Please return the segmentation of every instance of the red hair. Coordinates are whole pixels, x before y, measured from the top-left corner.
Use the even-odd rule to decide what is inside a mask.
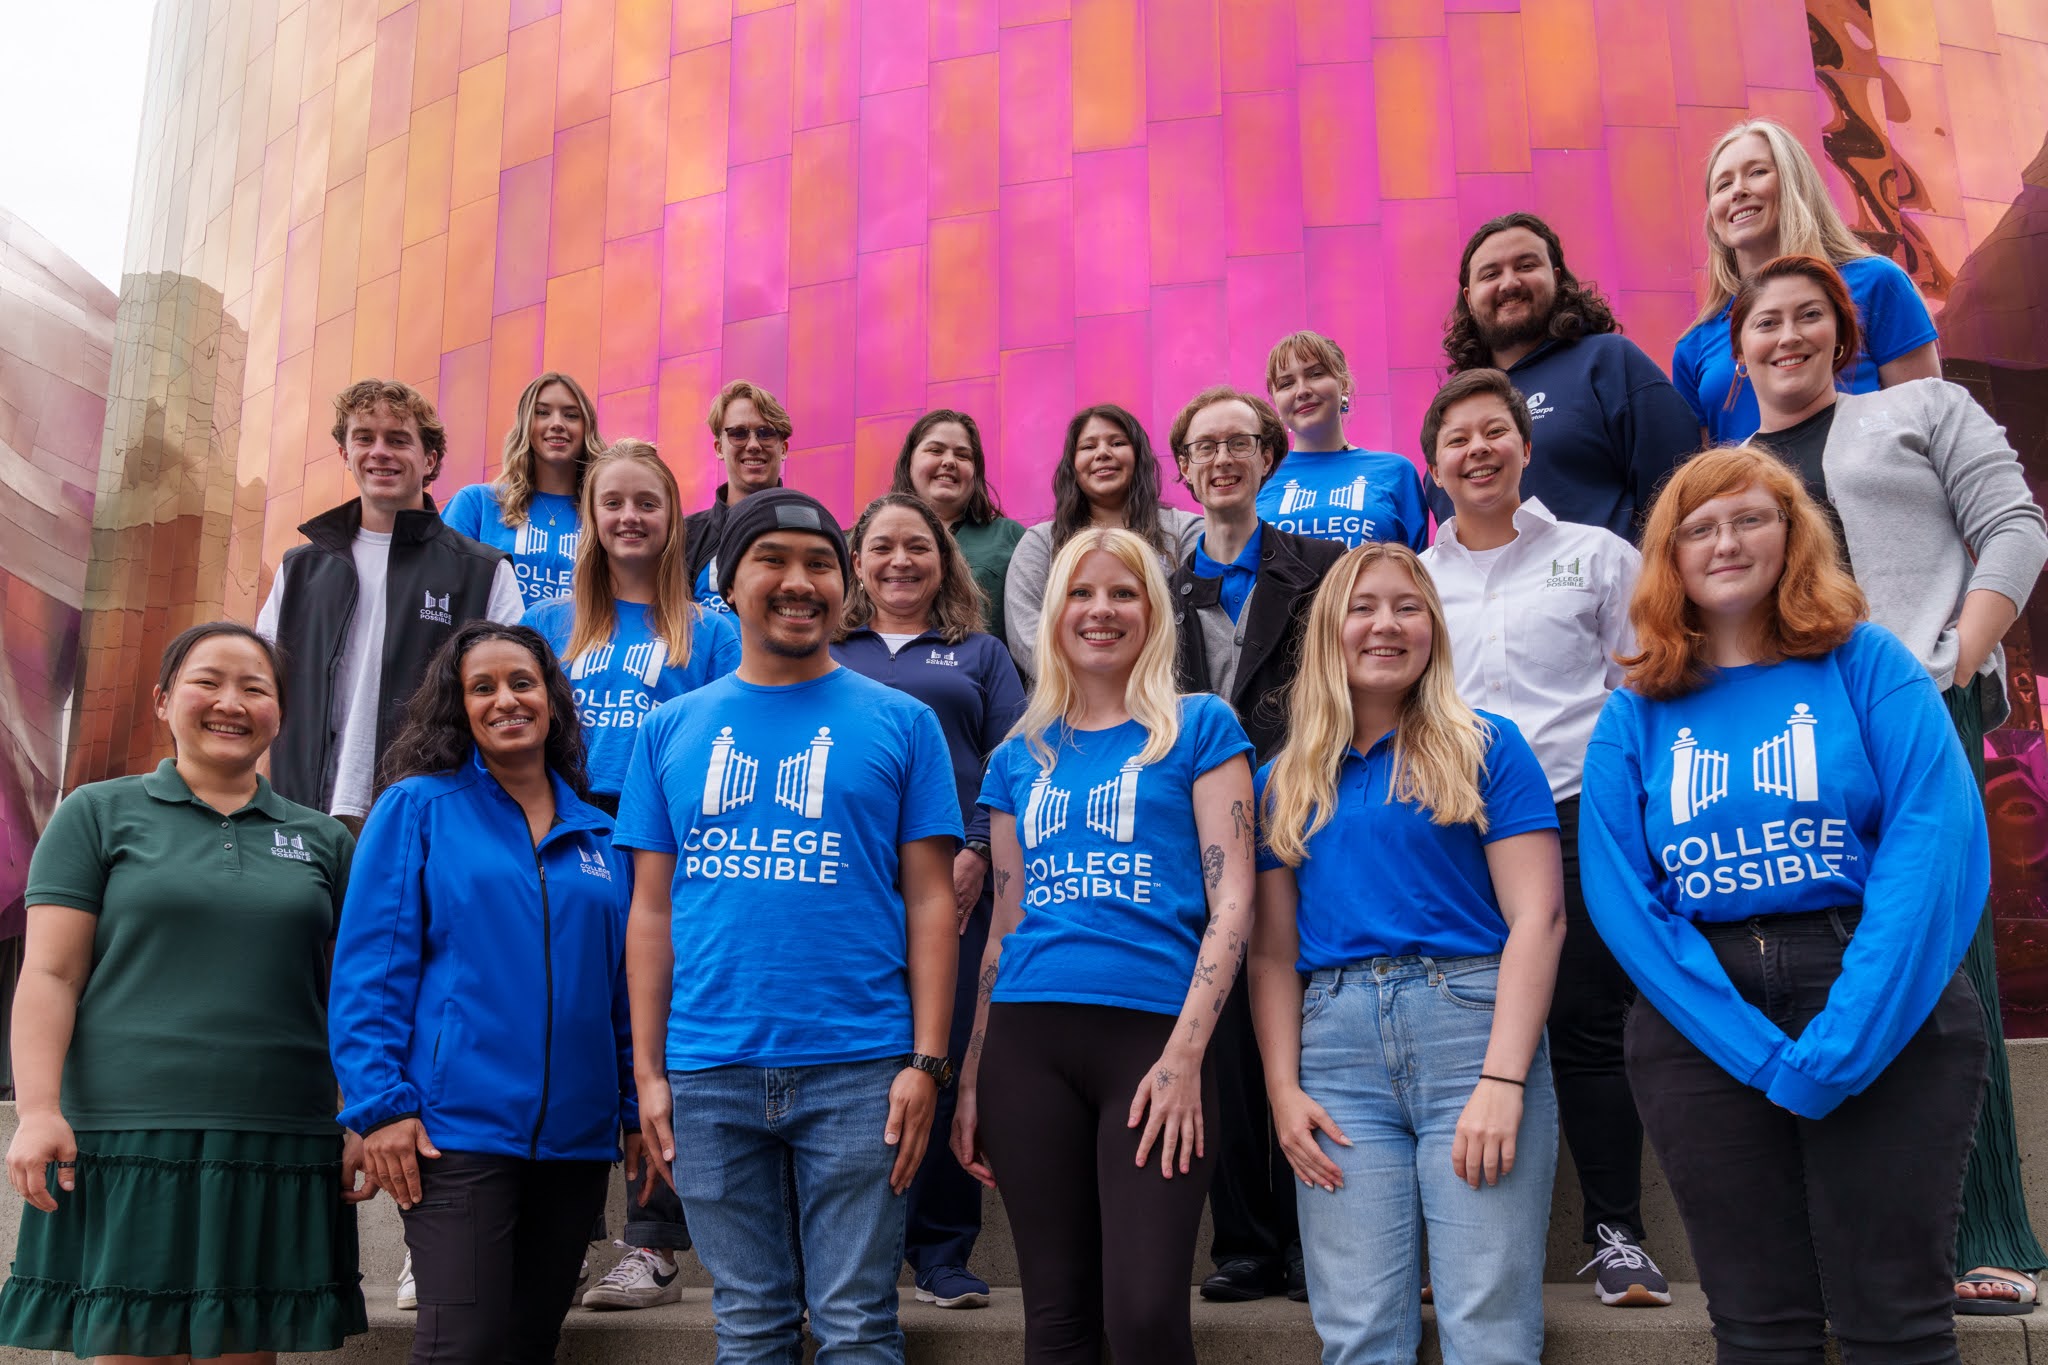
[[[1628,670],[1626,685],[1644,697],[1667,701],[1703,687],[1710,671],[1698,610],[1687,595],[1675,560],[1680,523],[1708,501],[1754,486],[1770,494],[1786,517],[1785,564],[1753,648],[1760,663],[1819,657],[1842,645],[1868,612],[1863,593],[1843,566],[1831,524],[1796,473],[1768,451],[1745,446],[1709,449],[1688,460],[1673,473],[1654,504],[1644,532],[1642,569],[1629,606],[1639,652],[1617,658]]]
[[[1786,255],[1773,258],[1741,282],[1731,300],[1730,331],[1731,352],[1739,362],[1742,357],[1740,338],[1747,319],[1765,286],[1779,279],[1805,278],[1818,286],[1834,312],[1837,328],[1837,349],[1831,366],[1838,375],[1851,364],[1861,345],[1861,332],[1856,307],[1848,287],[1834,266],[1814,255]]]

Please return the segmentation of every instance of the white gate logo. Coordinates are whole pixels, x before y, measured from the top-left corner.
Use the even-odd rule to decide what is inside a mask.
[[[1279,508],[1279,515],[1285,516],[1314,507],[1319,499],[1316,490],[1302,488],[1295,479],[1289,479],[1283,487]]]
[[[1672,771],[1669,792],[1672,821],[1676,824],[1684,823],[1726,795],[1727,753],[1700,749],[1689,728],[1680,728],[1678,739],[1671,745]]]
[[[1051,788],[1051,772],[1042,772],[1031,787],[1023,817],[1023,837],[1026,848],[1035,848],[1046,839],[1063,831],[1066,827],[1070,793],[1065,790]]]
[[[701,808],[704,815],[716,816],[750,803],[754,797],[758,761],[736,750],[731,727],[722,728],[713,744],[706,772]]]
[[[1354,511],[1362,511],[1366,501],[1366,492],[1369,485],[1365,476],[1359,475],[1349,484],[1330,491],[1329,500],[1332,505]]]
[[[1138,784],[1144,765],[1135,756],[1125,762],[1116,775],[1092,787],[1085,794],[1085,821],[1088,829],[1123,844],[1134,841]],[[1033,849],[1049,838],[1066,830],[1072,792],[1051,786],[1051,772],[1042,772],[1031,788],[1022,818],[1022,838],[1027,849]]]
[[[1817,720],[1806,703],[1796,704],[1784,730],[1752,749],[1752,791],[1784,797],[1798,803],[1820,800],[1815,729]],[[1690,728],[1682,728],[1671,746],[1672,764],[1669,793],[1672,823],[1682,825],[1726,795],[1729,754],[1700,747]]]
[[[586,650],[572,662],[570,673],[572,681],[581,681],[593,675],[602,673],[609,668],[614,649],[612,642]]]
[[[828,727],[822,727],[803,750],[779,762],[775,774],[775,802],[809,820],[823,817],[829,755],[834,743]],[[751,803],[755,797],[759,765],[758,760],[737,750],[730,726],[723,727],[713,743],[706,770],[701,809],[706,816],[721,815]]]
[[[514,553],[518,555],[546,555],[549,551],[550,537],[547,531],[529,521],[519,527],[515,537]]]

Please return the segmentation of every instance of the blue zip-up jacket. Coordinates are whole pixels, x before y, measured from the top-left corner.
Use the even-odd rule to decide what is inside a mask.
[[[338,1121],[362,1133],[415,1116],[439,1149],[537,1159],[617,1160],[621,1127],[637,1129],[623,950],[631,890],[631,861],[611,848],[611,821],[551,773],[558,819],[535,849],[522,811],[473,754],[460,769],[399,781],[379,796],[362,830],[336,944],[329,1010],[330,1052],[345,1104]]]
[[[1568,341],[1548,341],[1507,370],[1511,380],[1527,400],[1532,429],[1530,463],[1522,478],[1523,499],[1539,498],[1559,521],[1601,526],[1634,544],[1660,483],[1676,465],[1700,447],[1699,428],[1690,407],[1659,366],[1632,341],[1618,333],[1603,333]],[[1440,525],[1453,514],[1449,498],[1432,478],[1428,482],[1429,499]]]

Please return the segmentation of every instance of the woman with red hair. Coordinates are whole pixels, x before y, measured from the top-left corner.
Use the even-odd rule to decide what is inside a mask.
[[[1792,470],[1768,452],[1738,447],[1699,454],[1676,472],[1652,511],[1630,615],[1639,647],[1600,718],[1586,757],[1581,836],[1583,888],[1596,929],[1641,991],[1624,1037],[1628,1074],[1646,1129],[1673,1189],[1707,1296],[1721,1361],[1821,1361],[1830,1329],[1864,1361],[1956,1361],[1951,1265],[1964,1170],[1985,1078],[1986,1036],[1974,991],[1958,970],[1990,884],[1986,820],[1933,678],[1894,634],[1865,620],[1864,597],[1841,564],[1830,523]]]

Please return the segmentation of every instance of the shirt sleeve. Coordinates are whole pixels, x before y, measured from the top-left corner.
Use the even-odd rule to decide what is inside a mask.
[[[670,855],[678,852],[678,844],[661,783],[660,748],[666,744],[669,727],[663,708],[657,708],[638,729],[620,796],[613,839],[615,847]]]
[[[1010,769],[1017,755],[1027,752],[1022,737],[1009,740],[1000,745],[990,754],[984,775],[984,779],[977,801],[984,809],[1016,815],[1016,804],[1011,795]]]
[[[426,917],[424,867],[427,854],[423,810],[403,783],[386,790],[373,806],[358,843],[359,860],[350,879],[335,949],[329,1007],[330,1056],[345,1105],[338,1117],[343,1127],[362,1133],[419,1113],[424,1100],[416,1081],[405,1072],[420,984]]]
[[[31,856],[24,905],[56,905],[98,914],[102,906],[110,863],[97,807],[91,787],[77,789],[60,801],[41,837],[36,842]]]
[[[2048,557],[2048,522],[2031,494],[2017,454],[1998,425],[1961,386],[1933,379],[1914,382],[1931,387],[1936,422],[1926,438],[1929,458],[1945,489],[1953,521],[1976,562],[1969,588],[1996,591],[2023,610]]]
[[[1673,386],[1694,418],[1694,435],[1696,440],[1700,430],[1711,427],[1707,414],[1700,401],[1700,378],[1698,360],[1700,330],[1697,325],[1681,336],[1674,349],[1671,372]]]
[[[632,896],[634,861],[629,855],[612,860],[622,871],[618,873],[625,910],[618,917],[619,949],[615,955],[611,1000],[622,1125],[625,1135],[639,1131],[639,1117],[633,1048],[629,990],[625,967],[624,936]]]
[[[545,638],[565,666],[570,662],[565,655],[573,630],[573,601],[566,597],[557,597],[535,604],[523,614],[522,622]]]
[[[1041,525],[1026,532],[1017,545],[1005,582],[1004,618],[1008,647],[1020,671],[1029,676],[1035,669],[1035,648],[1051,560],[1049,526]]]
[[[1617,693],[1606,704],[1587,752],[1581,801],[1579,848],[1581,888],[1595,930],[1646,1000],[1710,1060],[1736,1079],[1755,1087],[1776,1069],[1789,1041],[1784,1032],[1737,992],[1712,947],[1692,922],[1671,912],[1660,894],[1661,877],[1644,832],[1645,791],[1632,723],[1631,694]]]
[[[1481,794],[1487,809],[1488,826],[1481,843],[1490,843],[1537,830],[1559,828],[1549,782],[1525,737],[1510,719],[1494,717],[1487,721],[1495,730],[1487,755]]]
[[[457,491],[442,511],[442,521],[450,528],[471,539],[482,540],[482,525],[483,505],[488,499],[495,509],[495,498],[491,497],[489,486],[472,484]]]
[[[256,633],[267,641],[275,643],[278,635],[282,601],[289,562],[281,561],[273,577],[269,592],[259,611],[254,627]]]
[[[1637,646],[1629,611],[1635,585],[1641,571],[1641,555],[1633,545],[1617,536],[1606,560],[1611,567],[1610,580],[1605,584],[1599,611],[1599,638],[1605,667],[1602,681],[1610,692],[1623,685],[1627,671],[1617,660],[1618,656],[1635,654]]]
[[[508,625],[518,624],[523,620],[524,606],[515,568],[510,558],[498,562],[492,585],[487,614],[491,621]]]
[[[1660,486],[1678,464],[1701,447],[1699,420],[1678,389],[1639,347],[1623,338],[1627,398],[1619,422],[1620,447],[1627,464],[1626,478],[1633,495],[1638,525],[1645,518]]]
[[[1879,786],[1882,816],[1864,882],[1862,917],[1844,951],[1841,973],[1829,989],[1827,1004],[1783,1053],[1781,1064],[1763,1086],[1769,1099],[1807,1118],[1821,1118],[1876,1079],[1927,1020],[1974,936],[1990,887],[1990,858],[1984,809],[1965,755],[1935,684],[1908,650],[1880,627],[1865,625],[1837,652],[1862,721],[1863,741]]]
[[[1430,541],[1430,514],[1419,474],[1412,463],[1400,456],[1405,472],[1397,481],[1400,512],[1404,531],[1403,542],[1418,554],[1429,547]]]
[[[1000,746],[1026,705],[1026,699],[1014,664],[1000,642],[991,637],[982,653],[984,676],[982,680],[983,707],[978,748],[984,760]],[[978,802],[968,819],[967,836],[969,842],[989,840],[989,818],[986,810]]]
[[[1856,299],[1863,331],[1863,351],[1879,367],[1938,339],[1938,333],[1924,300],[1908,274],[1888,258],[1870,257],[1875,266],[1864,271],[1865,282]]]
[[[331,884],[334,888],[332,899],[333,918],[330,930],[330,941],[338,938],[356,846],[355,836],[338,820],[331,820],[335,827],[334,852],[335,865],[330,871]]]
[[[729,615],[705,611],[703,614],[711,640],[711,668],[708,679],[714,680],[736,671],[741,662],[742,649],[739,631]]]
[[[1254,809],[1257,819],[1257,833],[1255,845],[1255,865],[1258,872],[1278,870],[1286,865],[1270,851],[1267,844],[1266,795],[1274,763],[1270,761],[1254,772]]]
[[[1227,763],[1236,756],[1252,754],[1253,748],[1240,722],[1228,704],[1214,694],[1200,693],[1185,697],[1184,729],[1192,730],[1192,776],[1200,777]]]
[[[930,707],[919,703],[914,707],[907,724],[907,760],[904,797],[899,818],[897,838],[898,845],[944,834],[959,842],[964,834],[949,750],[937,717]]]

